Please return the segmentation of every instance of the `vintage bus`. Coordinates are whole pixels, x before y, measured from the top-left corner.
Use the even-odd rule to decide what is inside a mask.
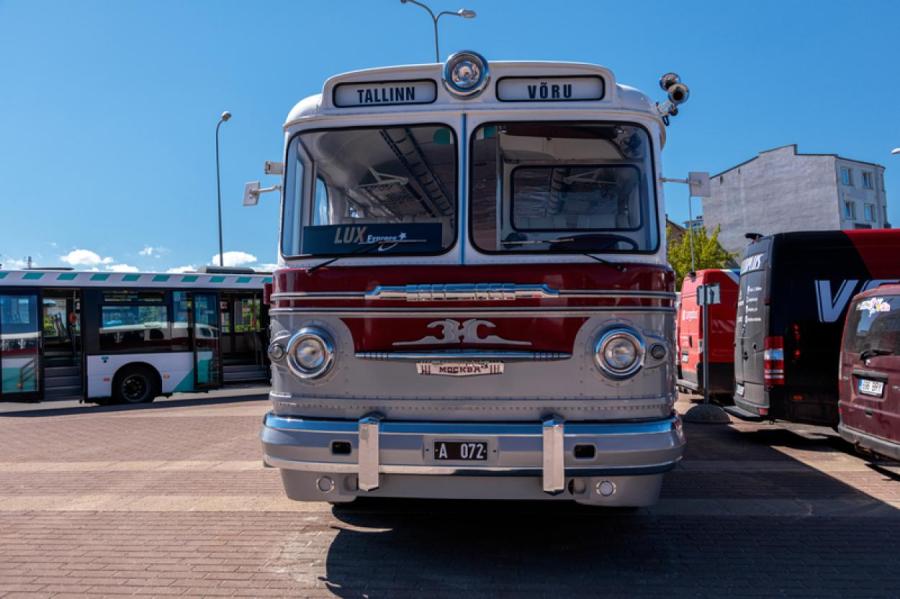
[[[298,103],[286,118],[284,162],[266,172],[283,172],[281,249],[285,267],[275,272],[271,296],[273,384],[272,405],[261,432],[265,463],[280,469],[286,493],[293,499],[347,502],[360,496],[437,498],[564,499],[595,505],[640,507],[657,501],[663,474],[681,458],[685,439],[674,406],[674,274],[667,264],[660,159],[667,123],[689,91],[672,73],[660,80],[670,99],[660,106],[635,89],[618,84],[609,69],[587,64],[551,62],[489,62],[474,52],[458,52],[445,63],[371,69],[327,79],[322,92]],[[255,181],[245,188],[245,203],[254,204],[262,190]]]
[[[271,275],[225,269],[181,274],[80,272],[64,269],[37,269],[18,271],[0,271],[0,367],[2,371],[0,401],[38,401],[44,399],[79,399],[97,403],[140,403],[177,392],[211,390],[233,382],[268,381],[268,309],[263,300],[264,285],[271,281]]]

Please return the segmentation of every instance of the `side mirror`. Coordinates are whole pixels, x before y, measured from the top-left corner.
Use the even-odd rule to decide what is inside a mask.
[[[245,184],[243,198],[243,206],[254,206],[258,204],[260,191],[260,181],[252,181]]]
[[[243,201],[243,206],[254,206],[258,204],[260,194],[281,190],[281,185],[277,184],[266,188],[260,188],[260,181],[253,181],[245,184],[244,190]]]

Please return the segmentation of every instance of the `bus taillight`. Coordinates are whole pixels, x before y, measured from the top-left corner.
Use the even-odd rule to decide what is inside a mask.
[[[782,336],[770,336],[765,338],[764,345],[764,384],[767,386],[779,386],[784,385],[784,341]]]

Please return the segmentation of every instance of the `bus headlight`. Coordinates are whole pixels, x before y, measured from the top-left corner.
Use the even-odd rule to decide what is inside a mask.
[[[290,338],[287,348],[287,363],[291,371],[301,379],[313,379],[324,375],[330,368],[334,359],[334,345],[330,335],[320,328],[314,327],[304,327]]]
[[[630,377],[642,367],[645,349],[643,341],[635,331],[622,327],[608,330],[600,336],[594,347],[594,359],[597,366],[609,377],[618,379]]]
[[[473,97],[482,91],[487,85],[489,78],[489,70],[487,61],[480,54],[470,51],[461,51],[450,56],[444,65],[442,78],[444,85],[448,91],[457,96],[464,97]]]

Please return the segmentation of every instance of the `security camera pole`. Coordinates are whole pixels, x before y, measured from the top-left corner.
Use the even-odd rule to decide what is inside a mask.
[[[222,219],[220,180],[219,138],[219,130],[222,123],[228,121],[232,116],[229,111],[224,111],[221,115],[216,127],[215,141],[216,159],[217,193],[218,219],[219,260],[219,266],[224,267],[223,246]]]
[[[433,22],[434,30],[435,56],[435,62],[440,62],[440,58],[438,32],[438,22],[441,16],[449,15],[461,17],[467,19],[471,19],[476,17],[475,11],[466,9],[460,9],[454,12],[450,11],[443,11],[436,14],[425,4],[417,0],[401,0],[402,4],[410,3],[421,7],[427,11],[431,17]]]

